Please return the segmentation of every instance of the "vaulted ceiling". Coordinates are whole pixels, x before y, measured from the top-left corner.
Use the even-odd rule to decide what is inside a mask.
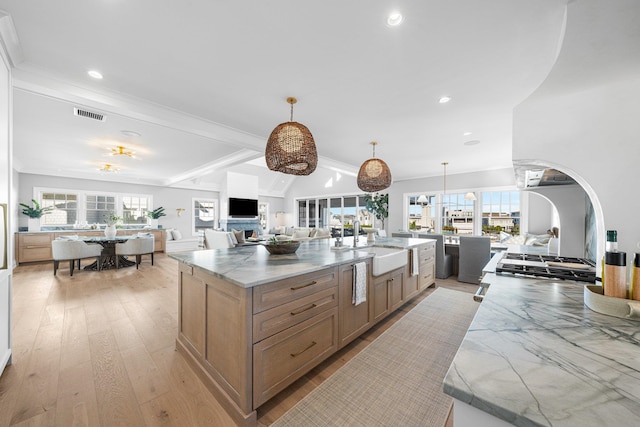
[[[318,168],[333,168],[354,175],[362,162],[371,157],[370,141],[378,141],[376,155],[389,163],[395,181],[441,174],[443,160],[449,162],[448,174],[511,167],[512,110],[540,85],[553,65],[563,36],[566,0],[427,1],[307,2],[288,0],[227,2],[196,0],[186,2],[101,0],[79,2],[68,0],[0,0],[0,33],[14,68],[14,165],[19,172],[217,190],[226,170],[258,175],[262,194],[281,195],[294,177],[267,170],[262,159],[267,138],[275,126],[290,119],[286,96],[298,97],[293,119],[305,124],[313,133],[320,158]],[[74,115],[74,107],[106,117],[105,122]],[[134,157],[109,155],[117,145],[136,152]],[[404,16],[400,25],[390,26],[386,18],[396,10]],[[106,162],[119,169],[118,174],[98,171]],[[86,74],[91,69],[103,73],[99,81]],[[452,98],[447,104],[438,102],[443,95]]]

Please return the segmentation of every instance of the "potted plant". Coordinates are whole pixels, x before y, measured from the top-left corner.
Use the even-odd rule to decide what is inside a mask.
[[[163,207],[159,207],[147,213],[147,217],[151,219],[150,220],[149,222],[151,227],[154,228],[158,228],[158,219],[163,216],[167,216],[164,212],[164,208]]]
[[[123,219],[111,212],[105,219],[106,226],[104,230],[104,233],[107,238],[112,238],[116,236],[117,232],[116,225]]]
[[[381,227],[384,231],[385,227],[385,220],[388,216],[388,194],[375,194],[377,195],[366,194],[364,197],[366,208],[368,211],[373,213],[377,219],[381,221]]]
[[[38,202],[34,199],[32,199],[33,207],[23,203],[18,204],[23,207],[22,213],[29,217],[28,227],[28,231],[40,231],[40,219],[43,215],[48,214],[54,209],[52,206],[48,207],[41,207]]]

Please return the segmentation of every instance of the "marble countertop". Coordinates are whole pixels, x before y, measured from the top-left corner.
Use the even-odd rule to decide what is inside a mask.
[[[640,322],[608,316],[591,311],[583,302],[583,285],[575,282],[524,278],[487,274],[484,279],[490,286],[445,378],[443,391],[457,399],[517,426],[640,426]]]
[[[365,238],[361,238],[357,248],[338,250],[332,250],[335,239],[322,239],[303,241],[298,249],[294,254],[286,255],[270,255],[262,244],[256,244],[227,249],[218,249],[171,253],[167,255],[188,265],[200,268],[211,274],[242,287],[247,288],[319,270],[328,267],[370,258],[374,255],[365,249],[369,246],[377,246],[407,249],[425,244],[430,240],[424,239],[386,238],[379,238],[373,243],[367,243]],[[344,238],[344,246],[352,246],[353,238]]]

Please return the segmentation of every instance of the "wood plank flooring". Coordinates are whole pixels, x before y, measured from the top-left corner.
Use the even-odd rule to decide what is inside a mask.
[[[102,271],[76,271],[71,278],[67,268],[60,269],[54,278],[52,263],[23,265],[14,270],[12,312],[13,362],[0,377],[0,426],[232,426],[232,421],[174,348],[177,334],[177,262],[162,254],[156,254],[154,267],[145,259],[139,269],[131,268]],[[432,291],[428,290],[408,303],[375,327],[320,365],[261,407],[258,412],[258,425],[267,426],[354,356]],[[476,286],[459,283],[454,279],[438,280],[438,286],[475,293]]]

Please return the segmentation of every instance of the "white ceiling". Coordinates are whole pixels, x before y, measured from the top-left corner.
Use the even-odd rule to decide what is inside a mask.
[[[511,166],[512,110],[539,86],[552,68],[562,39],[566,0],[500,0],[474,1],[424,0],[303,2],[294,0],[240,1],[95,0],[91,1],[0,0],[0,31],[14,66],[14,165],[21,172],[217,190],[226,169],[258,175],[261,194],[281,195],[295,178],[267,170],[262,157],[267,137],[276,125],[290,119],[286,96],[298,97],[293,119],[305,124],[313,133],[320,158],[318,168],[331,167],[354,173],[371,154],[370,140],[380,142],[375,153],[389,164],[395,181],[440,174],[445,160],[450,174]],[[105,123],[72,115],[75,106],[106,115]],[[110,149],[119,144],[136,151],[137,158],[108,156]],[[390,28],[385,19],[395,9],[405,16],[402,25]],[[115,175],[95,170],[106,161],[122,169]],[[93,80],[86,74],[91,68],[103,72],[103,80]],[[125,136],[122,130],[138,131],[139,137]],[[453,97],[447,104],[437,102],[444,94]],[[469,140],[480,140],[480,145],[464,145]]]

